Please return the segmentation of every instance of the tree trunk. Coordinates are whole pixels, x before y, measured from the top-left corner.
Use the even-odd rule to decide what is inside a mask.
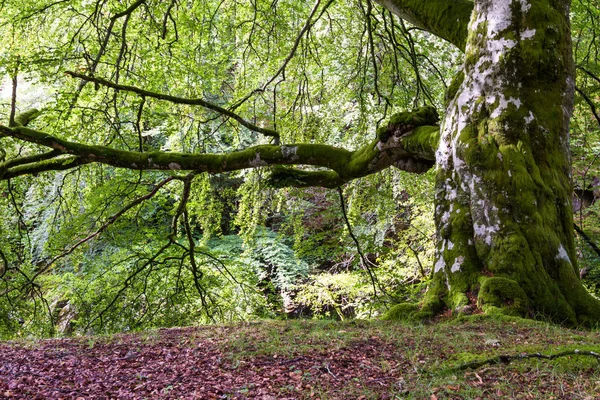
[[[484,311],[534,316],[542,315],[558,322],[589,324],[600,319],[600,303],[589,295],[579,280],[573,236],[571,166],[569,143],[569,120],[571,116],[574,90],[574,69],[572,61],[569,20],[569,0],[476,0],[469,26],[465,63],[452,85],[438,151],[435,206],[437,254],[434,269],[434,279],[425,300],[424,311],[437,313],[444,305],[455,312],[466,312],[476,307]]]

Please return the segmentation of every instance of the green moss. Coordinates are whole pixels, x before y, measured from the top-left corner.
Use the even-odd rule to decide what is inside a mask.
[[[405,150],[411,153],[426,159],[435,160],[435,153],[439,144],[440,132],[440,128],[436,126],[421,126],[414,129],[412,133],[402,138],[401,142]]]
[[[444,310],[445,306],[443,299],[447,292],[447,287],[444,282],[443,283],[444,278],[443,274],[435,274],[429,286],[427,291],[420,304],[422,312],[428,312],[434,315]]]
[[[379,127],[376,131],[376,135],[379,141],[386,143],[389,138],[391,134],[391,133],[388,129],[387,125]]]
[[[448,106],[450,102],[455,96],[463,82],[465,77],[464,71],[460,70],[459,72],[455,74],[450,84],[445,93],[444,97],[444,101],[445,107],[449,107]]]
[[[439,116],[436,109],[430,106],[424,106],[408,111],[397,113],[391,116],[387,124],[377,130],[377,136],[380,141],[384,143],[388,140],[391,135],[399,136],[417,127],[436,125],[439,121]]]
[[[371,170],[371,166],[376,159],[380,154],[380,152],[377,147],[378,140],[375,140],[367,145],[363,146],[355,151],[338,170],[342,177],[357,177],[364,176],[372,172]]]
[[[528,312],[529,302],[526,294],[518,283],[514,280],[502,277],[483,277],[480,290],[478,296],[478,307],[487,313],[498,313],[516,316],[525,316]]]
[[[399,10],[410,10],[410,14],[406,15],[400,11],[401,17],[407,19],[412,23],[456,45],[459,49],[464,50],[467,37],[467,28],[473,6],[472,1],[462,0],[447,1],[441,0],[431,0],[427,1],[419,0],[408,0],[400,2]]]
[[[411,321],[416,319],[415,315],[419,310],[418,304],[410,303],[402,303],[394,306],[387,311],[382,318],[382,320],[395,321]]]
[[[408,125],[412,126],[435,125],[439,120],[439,115],[437,111],[434,107],[429,106],[425,106],[414,109],[409,112],[403,112],[395,114],[390,118],[388,125]]]
[[[26,126],[34,119],[38,117],[41,113],[41,111],[35,108],[33,108],[16,116],[14,121],[17,125]]]
[[[535,315],[561,323],[578,323],[592,324],[600,319],[600,303],[586,292],[578,278],[573,242],[572,213],[569,207],[571,184],[569,178],[569,152],[565,145],[568,133],[564,124],[570,93],[567,83],[572,76],[569,48],[568,15],[561,8],[546,2],[531,3],[531,9],[521,16],[519,4],[512,5],[518,17],[513,18],[514,24],[501,33],[503,39],[516,42],[495,65],[479,65],[482,53],[490,53],[485,20],[469,33],[469,48],[465,58],[464,74],[457,74],[446,94],[446,102],[457,96],[465,82],[474,82],[475,75],[487,70],[501,83],[500,93],[491,104],[482,104],[490,98],[479,96],[461,111],[468,114],[467,125],[452,137],[453,152],[467,167],[439,171],[436,180],[436,224],[438,231],[438,251],[443,250],[444,269],[434,275],[433,284],[424,301],[434,304],[441,299],[453,310],[468,301],[465,293],[478,292],[478,306],[490,314]],[[490,236],[475,234],[474,223],[482,224],[494,227]],[[535,30],[535,36],[522,41],[519,35],[524,29]],[[500,115],[490,118],[498,108],[502,108]],[[565,250],[570,260],[564,257]]]
[[[461,290],[458,289],[451,292],[449,296],[449,303],[450,307],[453,311],[457,311],[457,312],[461,310],[463,306],[465,306],[469,304],[469,300],[465,293],[461,291],[462,289],[466,289],[467,288],[462,288]]]

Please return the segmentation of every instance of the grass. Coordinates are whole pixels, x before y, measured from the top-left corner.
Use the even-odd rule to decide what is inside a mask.
[[[275,398],[337,399],[541,399],[600,399],[600,362],[591,356],[565,356],[552,361],[533,359],[520,360],[505,364],[488,365],[460,371],[456,368],[468,362],[483,360],[495,356],[539,352],[547,355],[574,349],[600,352],[600,332],[570,329],[546,323],[509,317],[474,316],[433,324],[416,324],[382,321],[323,321],[311,320],[267,321],[207,326],[172,330],[163,329],[132,334],[93,337],[68,340],[69,346],[79,342],[82,348],[92,348],[102,354],[114,352],[111,346],[130,349],[141,354],[149,348],[156,349],[176,347],[180,349],[212,349],[209,356],[215,360],[210,371],[227,376],[231,382],[221,398],[255,398],[267,392]],[[174,385],[170,390],[177,394],[178,388]],[[28,341],[24,347],[32,347]]]
[[[398,367],[397,357],[404,359],[402,372],[387,390],[390,398],[462,398],[466,399],[485,398],[559,398],[600,399],[600,362],[593,357],[579,356],[567,356],[554,360],[523,360],[504,365],[487,365],[476,369],[456,372],[455,368],[464,363],[486,359],[499,354],[510,355],[539,352],[547,355],[566,350],[588,350],[600,352],[600,336],[598,331],[573,330],[547,323],[516,318],[482,317],[481,316],[428,325],[415,325],[375,321],[351,321],[343,322],[321,321],[266,321],[261,323],[224,326],[219,328],[225,337],[221,344],[224,352],[229,355],[232,363],[251,360],[258,357],[285,358],[339,351],[365,339],[375,340],[377,345],[386,348],[372,361],[383,374],[388,374]],[[368,398],[380,398],[381,394],[366,388],[351,394]],[[329,399],[326,387],[320,387],[319,399]],[[332,398],[340,398],[335,393]]]

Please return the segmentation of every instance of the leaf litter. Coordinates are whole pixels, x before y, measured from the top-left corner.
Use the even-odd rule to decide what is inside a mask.
[[[514,398],[597,399],[600,392],[600,374],[594,365],[560,369],[560,364],[529,362],[523,364],[487,366],[456,374],[446,372],[467,356],[485,358],[496,351],[518,350],[525,337],[529,346],[535,349],[548,344],[554,347],[561,338],[535,328],[494,325],[491,330],[476,324],[456,325],[438,324],[422,327],[379,323],[367,324],[331,323],[327,325],[310,322],[290,324],[283,321],[221,326],[160,329],[155,331],[100,337],[49,339],[32,342],[0,342],[0,398],[15,399],[345,399],[399,399],[403,398],[472,399]],[[565,331],[565,342],[590,345],[600,347],[598,333]],[[494,334],[502,339],[502,349],[486,345]]]

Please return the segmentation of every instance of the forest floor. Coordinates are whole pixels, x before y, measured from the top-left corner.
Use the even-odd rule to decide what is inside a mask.
[[[570,355],[553,360],[525,359],[461,370],[456,368],[466,363],[496,356],[539,352],[548,355],[567,350],[600,351],[600,332],[572,330],[548,324],[517,319],[494,319],[481,317],[421,325],[373,321],[269,321],[184,328],[161,329],[137,333],[57,339],[0,342],[0,398],[19,399],[377,399],[494,399],[505,398],[528,399],[600,399],[600,360],[590,356]]]

